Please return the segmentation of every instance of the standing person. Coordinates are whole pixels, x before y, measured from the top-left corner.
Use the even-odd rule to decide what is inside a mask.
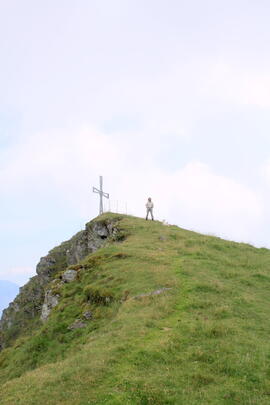
[[[153,213],[154,204],[153,203],[150,197],[149,196],[147,203],[146,202],[146,207],[147,211],[146,220],[148,220],[148,216],[150,212],[151,215],[152,220],[154,220]]]

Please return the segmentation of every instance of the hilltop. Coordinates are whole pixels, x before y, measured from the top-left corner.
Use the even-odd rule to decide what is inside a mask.
[[[269,300],[270,278],[270,251],[195,233],[173,226],[165,226],[161,223],[123,215],[106,214],[86,224],[86,229],[51,251],[37,266],[37,275],[21,290],[20,294],[4,313],[1,323],[0,379],[1,405],[29,405],[44,404],[48,405],[125,404],[176,404],[191,405],[254,404],[267,405],[270,400],[269,362],[270,346],[270,311]]]

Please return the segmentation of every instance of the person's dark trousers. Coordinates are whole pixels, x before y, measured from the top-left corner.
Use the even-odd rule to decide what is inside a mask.
[[[147,208],[147,212],[146,219],[147,221],[148,219],[149,212],[151,215],[152,220],[154,220],[153,213],[153,209],[151,208]]]

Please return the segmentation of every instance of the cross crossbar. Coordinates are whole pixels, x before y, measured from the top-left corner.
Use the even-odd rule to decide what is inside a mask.
[[[103,196],[103,197],[108,198],[109,198],[109,194],[99,190],[97,188],[93,187],[93,192],[96,193],[104,195]]]
[[[99,194],[100,198],[100,205],[99,214],[101,215],[103,212],[103,197],[109,199],[109,194],[104,192],[103,191],[103,178],[104,177],[100,176],[100,189],[98,189],[95,187],[93,187],[93,192]]]

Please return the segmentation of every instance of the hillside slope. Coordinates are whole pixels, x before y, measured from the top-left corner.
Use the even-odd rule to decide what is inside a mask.
[[[270,404],[270,322],[269,292],[270,288],[270,252],[266,249],[256,249],[248,245],[235,243],[186,231],[175,226],[165,226],[158,222],[152,222],[132,217],[107,214],[97,220],[117,220],[118,238],[109,238],[101,248],[86,257],[70,269],[76,272],[76,279],[63,283],[63,272],[55,272],[48,288],[58,297],[58,304],[53,308],[45,322],[36,324],[35,329],[24,331],[11,346],[4,349],[0,354],[0,373],[1,405],[29,405],[44,404],[48,405],[93,404],[186,404],[190,405],[253,404]]]

